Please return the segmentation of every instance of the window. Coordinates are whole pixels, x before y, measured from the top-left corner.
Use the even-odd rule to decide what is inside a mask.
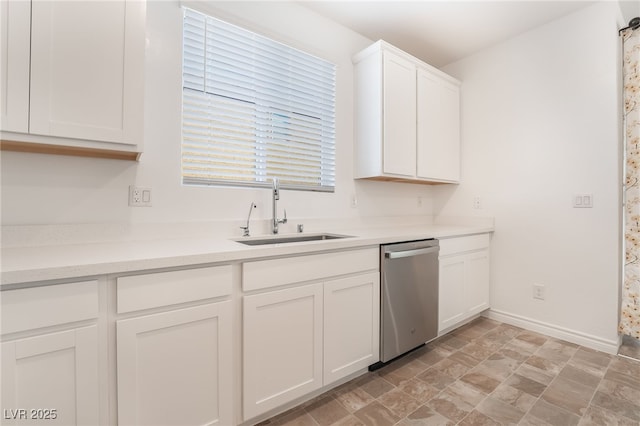
[[[324,191],[333,191],[335,186],[335,65],[257,34],[189,9],[184,8],[183,30],[182,175],[184,184],[203,184],[253,186],[270,186],[272,177],[278,177],[282,188]]]

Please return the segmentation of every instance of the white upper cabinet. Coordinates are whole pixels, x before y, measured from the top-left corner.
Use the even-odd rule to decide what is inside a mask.
[[[144,1],[132,0],[83,2],[67,1],[2,2],[2,21],[19,19],[15,25],[3,28],[2,55],[2,63],[9,71],[2,81],[3,88],[8,87],[2,97],[3,131],[20,133],[9,135],[3,134],[3,139],[41,144],[140,152],[143,138],[145,23],[146,7]]]
[[[383,41],[379,41],[355,56],[356,132],[355,177],[382,180],[404,180],[421,183],[459,183],[460,167],[460,114],[459,110],[460,82]]]
[[[0,123],[2,130],[17,132],[27,132],[29,123],[29,105],[30,23],[31,6],[29,2],[23,1],[1,1],[0,6],[0,57],[1,61],[0,84],[1,101],[0,106]]]
[[[384,174],[404,176],[411,178],[415,176],[416,170],[416,71],[415,64],[391,52],[384,52],[383,65],[383,76],[384,80],[383,87],[383,170]]]
[[[417,70],[417,177],[421,179],[448,182],[460,182],[460,92],[458,83],[447,80],[427,69],[421,68]]]

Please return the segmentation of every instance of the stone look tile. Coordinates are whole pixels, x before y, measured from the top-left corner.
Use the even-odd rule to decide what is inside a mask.
[[[378,399],[380,403],[390,410],[400,418],[406,417],[409,414],[417,409],[421,404],[415,399],[398,388],[386,393]]]
[[[401,419],[391,411],[375,400],[374,402],[357,411],[354,415],[367,426],[391,426],[398,422]]]
[[[515,424],[524,416],[525,412],[500,400],[494,398],[490,396],[481,402],[476,409],[480,412],[502,424]]]
[[[527,378],[545,385],[549,385],[555,376],[537,368],[525,362],[516,370],[516,374]]]
[[[497,422],[484,414],[474,409],[470,414],[465,417],[462,421],[457,424],[463,426],[502,426],[501,423]]]
[[[423,405],[409,415],[401,422],[397,425],[406,426],[453,426],[455,423],[425,405]]]
[[[451,359],[448,358],[443,360],[438,363],[433,367],[445,374],[456,379],[460,377],[467,372],[470,368]]]
[[[334,398],[344,406],[348,411],[352,413],[362,408],[368,404],[374,401],[373,397],[363,389],[359,387],[355,387],[347,392],[340,392],[334,393]]]
[[[549,403],[581,416],[583,415],[594,393],[595,389],[572,381],[561,378],[557,378],[551,383],[542,395],[542,399]]]
[[[518,374],[514,374],[503,383],[523,392],[533,396],[537,398],[543,393],[547,386],[536,381],[520,375]]]
[[[570,426],[577,425],[580,420],[580,416],[572,413],[548,403],[541,399],[539,399],[530,410],[528,414],[547,423],[536,423],[539,424],[548,424],[561,426]],[[536,424],[534,421],[532,424]]]
[[[627,386],[624,384],[606,379],[601,381],[598,390],[604,393],[615,397],[624,400],[628,401],[635,404],[640,404],[640,389],[637,389]]]
[[[355,382],[366,392],[373,397],[376,398],[380,396],[394,388],[394,386],[388,382],[375,374],[365,376],[361,381]]]
[[[460,380],[473,386],[477,389],[487,394],[492,393],[501,382],[483,374],[479,373],[470,372],[462,376]]]
[[[629,418],[637,422],[640,422],[640,405],[606,394],[597,390],[593,398],[592,404],[599,407],[607,409],[625,417]]]
[[[525,413],[534,405],[538,398],[533,396],[530,394],[505,384],[499,385],[491,395],[492,398],[499,400],[512,406],[520,410]]]
[[[350,415],[346,417],[331,425],[332,426],[367,426],[361,421],[353,415]]]
[[[523,331],[515,337],[517,340],[521,340],[537,346],[542,346],[549,338],[536,332],[528,331]]]
[[[466,351],[467,347],[468,348],[478,347],[477,345],[473,344],[469,344],[464,347],[460,350],[448,357],[448,359],[453,360],[470,368],[475,367],[482,360],[490,355],[490,352],[486,357],[482,358],[475,357]],[[481,347],[479,347],[481,350],[485,350]]]
[[[502,381],[509,377],[517,369],[520,364],[520,362],[508,357],[496,353],[492,355],[473,369],[473,372],[484,374],[497,380]]]
[[[418,402],[422,403],[426,402],[438,394],[440,390],[421,380],[416,378],[414,378],[402,384],[399,389],[416,399]]]
[[[608,354],[483,318],[478,318],[454,332],[418,349],[375,372],[370,372],[259,424],[263,426],[362,426],[471,425],[486,426],[499,425],[537,426],[596,425],[640,425],[640,362]]]
[[[387,381],[395,386],[397,386],[421,373],[429,367],[417,359],[414,359],[397,368],[387,370],[386,367],[379,372],[380,377]]]
[[[545,358],[540,357],[536,355],[530,356],[525,363],[553,376],[559,374],[563,366],[562,364]]]
[[[582,369],[575,367],[572,365],[567,364],[561,371],[558,377],[561,377],[593,388],[597,387],[601,380],[601,378],[590,373]]]
[[[577,345],[569,344],[564,344],[568,342],[563,342],[555,340],[547,340],[535,353],[535,355],[560,363],[566,363],[575,354],[578,349]]]
[[[595,406],[590,406],[581,420],[578,426],[600,426],[604,425],[611,426],[637,426],[638,422],[630,419],[608,410]]]
[[[452,383],[456,381],[456,379],[442,372],[435,368],[431,368],[418,375],[418,380],[419,379],[432,386],[440,390],[444,389]]]
[[[497,350],[492,348],[483,346],[475,342],[471,343],[472,344],[467,345],[455,354],[451,355],[466,354],[472,357],[476,360],[476,364],[483,360],[487,358],[493,353]]]
[[[450,355],[452,353],[444,351],[440,348],[427,345],[413,353],[415,354],[412,355],[423,363],[428,367],[432,366],[443,359]]]
[[[328,396],[321,399],[305,409],[320,426],[331,425],[341,419],[349,415],[349,412],[336,400],[332,396]]]

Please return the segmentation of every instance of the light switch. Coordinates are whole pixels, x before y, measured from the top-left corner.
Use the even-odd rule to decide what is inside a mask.
[[[593,195],[591,194],[577,194],[573,196],[573,207],[576,208],[592,208],[593,206]]]

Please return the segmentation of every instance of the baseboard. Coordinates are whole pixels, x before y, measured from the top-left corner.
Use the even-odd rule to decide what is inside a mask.
[[[620,343],[619,339],[617,340],[607,340],[598,337],[557,326],[506,312],[491,309],[484,312],[482,316],[498,321],[550,336],[586,347],[611,354],[617,354]]]

